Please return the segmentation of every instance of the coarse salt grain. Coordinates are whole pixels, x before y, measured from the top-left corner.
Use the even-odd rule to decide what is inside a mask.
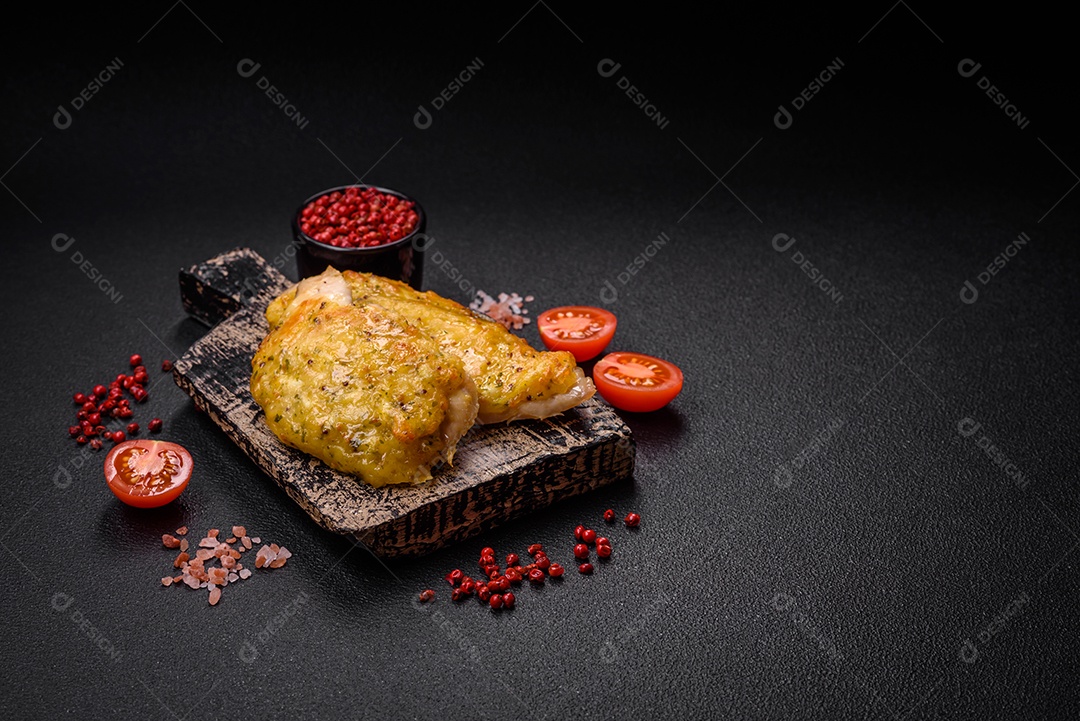
[[[169,534],[163,534],[162,541],[165,548],[179,548],[180,552],[173,562],[174,567],[181,569],[181,575],[162,577],[161,582],[165,587],[182,583],[193,589],[209,589],[210,605],[215,605],[220,600],[222,588],[230,583],[250,578],[253,572],[238,562],[243,551],[252,549],[253,543],[259,543],[262,539],[247,536],[244,526],[233,526],[234,536],[220,542],[218,529],[210,529],[205,538],[201,539],[194,558],[187,554],[188,543],[187,539],[177,539]],[[286,548],[272,543],[259,548],[255,564],[256,568],[281,568],[293,554]],[[182,527],[175,532],[181,535],[188,531],[188,527]],[[229,544],[240,540],[240,548],[233,548]],[[216,558],[219,564],[206,566],[213,563]]]
[[[281,547],[277,553],[275,558],[269,563],[270,568],[279,568],[285,565],[288,558],[292,555],[287,548]]]
[[[524,308],[524,303],[534,301],[534,296],[521,297],[517,292],[510,294],[500,293],[497,300],[482,290],[477,290],[475,299],[470,303],[469,307],[486,315],[509,329],[519,330],[526,324],[530,323],[531,319],[527,318],[528,310]]]

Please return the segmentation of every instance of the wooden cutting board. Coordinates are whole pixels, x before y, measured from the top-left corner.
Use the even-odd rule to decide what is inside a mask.
[[[249,390],[252,357],[269,328],[263,314],[269,301],[292,283],[253,250],[235,249],[179,273],[182,299],[187,312],[214,327],[175,363],[174,379],[227,435],[323,528],[356,538],[382,557],[419,555],[465,539],[555,502],[633,475],[636,448],[629,427],[598,397],[552,419],[474,427],[460,442],[453,467],[442,466],[431,481],[422,485],[374,488],[282,443],[270,431]]]

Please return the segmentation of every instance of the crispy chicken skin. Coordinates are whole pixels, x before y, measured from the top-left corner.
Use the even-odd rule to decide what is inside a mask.
[[[252,360],[251,391],[273,433],[285,443],[317,457],[339,471],[358,476],[373,486],[422,482],[431,478],[431,467],[441,460],[452,461],[457,441],[475,422],[478,407],[476,388],[459,359],[445,352],[429,335],[405,320],[399,313],[375,303],[352,305],[349,289],[338,272],[329,268],[325,274],[303,281],[274,301],[266,312],[272,328]]]
[[[475,381],[479,395],[478,422],[486,424],[529,418],[545,418],[560,413],[585,401],[596,392],[592,381],[584,375],[570,352],[537,351],[524,340],[489,318],[430,291],[420,292],[401,282],[370,274],[346,271],[341,274],[350,289],[354,304],[375,303],[397,312],[435,339],[444,351],[461,359],[466,371]]]
[[[568,352],[537,351],[524,340],[489,318],[430,291],[420,292],[403,283],[372,274],[344,271],[341,276],[349,288],[353,304],[358,306],[373,303],[398,313],[436,340],[443,351],[460,359],[477,386],[479,397],[478,423],[488,424],[528,418],[545,418],[575,407],[595,394],[595,386],[576,364],[574,357]],[[276,299],[266,311],[272,328],[280,323],[298,291],[294,288]]]

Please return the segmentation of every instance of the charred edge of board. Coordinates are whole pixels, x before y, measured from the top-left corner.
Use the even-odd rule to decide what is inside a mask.
[[[272,299],[291,286],[292,282],[258,253],[248,248],[237,248],[178,272],[182,304],[188,314],[209,325],[215,325],[246,306],[261,308],[267,306]]]
[[[546,454],[522,469],[496,477],[487,482],[465,490],[445,500],[439,507],[425,506],[354,536],[378,555],[385,558],[411,556],[429,552],[470,538],[539,509],[609,484],[630,479],[634,470],[635,448],[631,435],[608,435],[569,454]],[[589,469],[584,472],[574,472],[574,466]],[[591,470],[603,468],[599,475]],[[492,499],[504,499],[493,503]]]

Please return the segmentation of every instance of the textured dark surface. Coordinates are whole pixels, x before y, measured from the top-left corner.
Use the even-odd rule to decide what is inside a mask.
[[[42,6],[37,17],[5,25],[2,162],[7,351],[0,359],[8,404],[0,496],[0,602],[4,610],[2,714],[22,718],[655,718],[1076,718],[1079,493],[1077,489],[1077,213],[1072,21],[1049,10],[990,9],[947,17],[928,4],[883,4],[848,10],[719,7],[710,17],[670,5],[587,16],[568,4],[446,8],[442,17],[366,6],[363,22],[305,7],[286,19],[187,2],[83,18]],[[535,294],[531,309],[608,298],[620,321],[614,346],[669,357],[685,369],[687,389],[665,412],[627,419],[639,444],[636,476],[418,561],[382,564],[315,525],[154,366],[152,396],[137,418],[163,417],[166,437],[194,450],[199,475],[177,505],[149,514],[122,507],[105,491],[96,454],[84,463],[66,434],[72,393],[123,371],[128,353],[174,357],[207,330],[185,315],[175,289],[178,269],[242,244],[273,260],[289,248],[289,214],[309,193],[355,178],[345,169],[420,199],[429,215],[426,286],[464,301],[469,287]],[[610,508],[642,512],[639,532],[610,528],[616,556],[593,575],[522,591],[512,614],[450,605],[443,575],[456,565],[472,569],[481,546],[519,552],[536,540],[567,562],[571,529]],[[296,553],[285,568],[229,589],[215,609],[197,592],[156,586],[169,564],[159,534],[184,523],[199,531],[238,522]],[[116,56],[124,66],[60,131],[51,118]],[[844,66],[782,131],[772,117],[838,57]],[[484,65],[421,131],[412,117],[476,57]],[[1031,120],[1021,129],[977,85],[985,75]],[[627,76],[670,122],[660,129],[617,86]],[[265,75],[309,122],[300,129],[257,87]],[[976,277],[1023,232],[1031,239],[985,286]],[[791,261],[801,252],[844,296],[837,304]],[[115,303],[71,259],[78,252],[117,288]],[[652,244],[654,255],[624,284],[618,275]],[[411,600],[428,585],[439,593],[434,605],[416,608]],[[983,64],[969,79],[956,70],[966,57]],[[235,68],[246,57],[262,64],[246,79]],[[973,305],[959,298],[966,280],[981,292]],[[605,57],[622,64],[610,78],[596,72]],[[49,243],[59,232],[76,240],[61,253]],[[797,241],[782,253],[772,243],[780,232]],[[982,426],[967,437],[957,427],[965,417]]]
[[[183,305],[196,318],[220,321],[175,362],[173,373],[177,383],[232,440],[320,525],[333,532],[352,536],[380,558],[422,555],[459,542],[572,496],[633,477],[635,448],[630,428],[611,407],[596,397],[554,418],[473,427],[458,444],[454,464],[437,470],[431,482],[415,486],[389,486],[376,489],[320,463],[307,454],[287,446],[273,435],[249,389],[252,358],[269,329],[265,316],[266,304],[286,286],[281,275],[250,249],[233,249],[181,272],[180,282]]]

